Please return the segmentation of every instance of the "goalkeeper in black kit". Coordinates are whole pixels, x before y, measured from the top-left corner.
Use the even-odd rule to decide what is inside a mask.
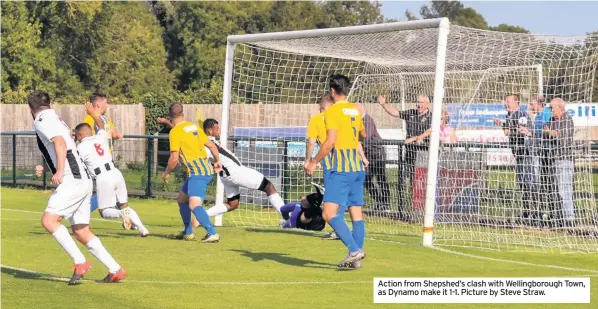
[[[323,199],[324,188],[312,182],[317,192],[301,197],[300,201],[284,205],[281,209],[281,214],[283,218],[278,225],[283,228],[296,228],[305,230],[322,231],[325,227],[326,223],[322,216],[321,204]]]

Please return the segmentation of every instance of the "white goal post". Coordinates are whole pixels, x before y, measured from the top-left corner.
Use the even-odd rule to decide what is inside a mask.
[[[307,179],[302,169],[305,152],[305,131],[309,118],[317,113],[317,99],[327,92],[327,79],[331,74],[342,73],[351,79],[352,85],[349,101],[362,104],[384,137],[387,157],[381,167],[385,179],[381,184],[379,178],[368,187],[364,209],[368,223],[367,234],[394,241],[416,241],[426,246],[438,245],[475,247],[498,250],[598,252],[598,213],[594,200],[587,127],[575,126],[574,142],[567,145],[573,166],[553,163],[551,172],[559,184],[549,188],[565,201],[570,196],[572,206],[564,202],[563,210],[541,204],[536,210],[552,224],[563,213],[574,218],[577,226],[552,228],[520,225],[518,218],[536,202],[520,177],[536,176],[532,183],[539,186],[539,166],[531,173],[531,165],[513,157],[507,138],[488,115],[504,118],[507,113],[504,104],[506,95],[517,94],[521,106],[536,116],[530,104],[539,95],[549,100],[557,97],[574,104],[591,102],[593,78],[598,64],[598,38],[589,36],[546,36],[485,31],[452,25],[447,18],[433,19],[349,27],[229,36],[226,48],[220,142],[233,150],[243,163],[260,170],[273,182],[287,204],[312,191],[311,183],[319,178]],[[380,108],[375,98],[384,94],[389,103],[405,110],[413,106],[419,95],[431,97],[431,132],[425,150],[417,150],[416,157],[410,159],[398,130],[406,131],[406,122],[393,119]],[[277,227],[279,216],[269,205],[262,192],[243,191],[240,209],[215,218],[215,225],[222,226],[225,216],[227,224],[257,227]],[[530,163],[539,161],[541,138],[533,135],[525,140],[530,145]],[[459,138],[457,144],[445,142],[445,126],[452,126]],[[216,203],[225,202],[223,184],[217,179]],[[571,169],[570,187],[560,168]],[[489,142],[464,142],[481,139],[478,135],[496,138]],[[500,156],[499,163],[491,162],[491,156]]]

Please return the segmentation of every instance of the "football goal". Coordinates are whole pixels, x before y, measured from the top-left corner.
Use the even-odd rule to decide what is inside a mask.
[[[369,121],[375,123],[380,137],[367,141],[373,152],[367,172],[365,212],[369,237],[426,245],[471,247],[510,251],[575,252],[598,252],[598,212],[594,197],[588,123],[576,118],[575,127],[556,130],[557,122],[536,129],[535,121],[543,104],[560,97],[565,103],[565,117],[567,107],[591,102],[594,75],[598,65],[598,36],[551,36],[484,31],[453,25],[445,18],[350,27],[228,36],[227,44],[220,141],[236,153],[243,163],[264,173],[275,185],[287,204],[313,192],[312,182],[323,184],[321,171],[310,178],[303,172],[307,121],[319,112],[317,102],[328,90],[328,76],[338,73],[348,76],[353,84],[348,99],[363,106]],[[244,190],[238,210],[216,218],[216,224],[256,227],[278,227],[279,214],[270,207],[264,193]],[[408,135],[414,120],[430,124],[430,136],[424,140],[411,142]],[[507,130],[502,125],[509,114],[518,111],[529,114]],[[404,112],[393,118],[379,103],[380,99],[401,111],[414,109],[418,116]],[[429,100],[429,113],[418,109],[417,100]],[[220,181],[217,187],[217,203],[225,201]],[[514,152],[510,138],[521,144]],[[504,105],[507,96],[517,104]]]

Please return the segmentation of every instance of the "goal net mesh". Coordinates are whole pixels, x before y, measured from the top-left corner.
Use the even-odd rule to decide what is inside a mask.
[[[433,164],[438,164],[434,244],[516,251],[598,251],[598,218],[593,189],[589,123],[577,115],[591,99],[593,79],[598,61],[598,38],[583,36],[545,36],[482,31],[451,25],[447,44],[440,154]],[[349,98],[351,102],[363,104],[369,123],[374,122],[380,137],[363,141],[370,161],[366,183],[364,212],[366,216],[368,236],[410,243],[421,243],[428,158],[427,140],[406,145],[410,120],[424,122],[427,116],[395,118],[384,111],[377,98],[382,95],[391,106],[403,111],[417,108],[418,96],[432,97],[435,77],[438,28],[377,33],[256,42],[235,46],[230,110],[222,111],[229,114],[228,146],[246,165],[260,170],[276,187],[286,203],[297,201],[304,195],[314,192],[312,182],[323,184],[321,169],[310,179],[303,171],[307,123],[310,117],[318,113],[318,99],[328,91],[328,77],[336,72],[348,76],[353,84]],[[243,189],[240,209],[225,215],[223,224],[258,227],[277,227],[280,216],[269,204],[264,192]],[[532,136],[524,138],[525,154],[515,157],[503,129],[495,124],[495,118],[506,121],[505,96],[509,94],[517,94],[520,110],[528,112],[530,123],[524,123]],[[549,125],[548,134],[534,128],[538,113],[532,101],[540,95],[549,100],[559,96],[566,104],[567,113],[574,116],[575,127],[569,130],[564,119]],[[555,138],[548,135],[558,124],[562,124]]]

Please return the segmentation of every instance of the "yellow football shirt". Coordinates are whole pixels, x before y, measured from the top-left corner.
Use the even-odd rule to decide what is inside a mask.
[[[212,167],[209,163],[209,158],[204,146],[209,140],[207,136],[201,128],[195,123],[183,121],[172,128],[169,134],[170,146],[170,152],[174,151],[178,152],[188,170],[189,176],[204,175],[212,175],[213,171]]]
[[[324,111],[314,116],[309,120],[308,124],[306,137],[309,139],[315,139],[319,148],[323,144],[326,139],[326,128],[324,118]],[[331,154],[327,154],[321,163],[324,170],[329,170],[332,166],[332,158]]]
[[[332,170],[339,172],[356,172],[364,170],[362,162],[358,152],[359,142],[359,133],[363,128],[363,122],[360,114],[353,104],[346,101],[339,101],[324,112],[324,119],[327,130],[336,130],[337,136],[332,153]]]
[[[104,125],[104,129],[106,132],[108,137],[108,141],[110,152],[114,151],[113,150],[113,144],[112,133],[115,127],[113,123],[109,117],[106,114],[99,117],[102,122]],[[94,120],[90,115],[86,115],[83,120],[83,122],[88,124],[92,129],[92,135],[96,135],[99,129]]]

